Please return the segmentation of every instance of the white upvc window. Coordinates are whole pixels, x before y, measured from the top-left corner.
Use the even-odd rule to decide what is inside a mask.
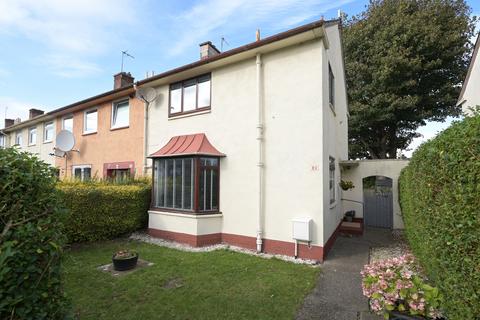
[[[15,135],[15,145],[20,146],[22,146],[23,142],[22,131],[17,131]]]
[[[30,129],[29,127],[28,144],[31,145],[35,145],[37,140],[37,128],[35,127],[31,127]]]
[[[91,165],[74,165],[76,166],[72,166],[72,169],[73,177],[81,181],[85,181],[91,179]]]
[[[117,102],[113,103],[112,112],[112,122],[111,127],[112,129],[117,128],[128,127],[129,125],[129,100],[127,99],[128,100],[124,100]]]
[[[330,204],[333,204],[336,200],[336,192],[335,173],[335,158],[331,157],[329,157],[329,192]]]
[[[44,124],[44,142],[52,142],[53,140],[54,131],[54,127],[53,122],[48,122]]]
[[[98,116],[98,114],[97,109],[92,109],[84,112],[84,131],[83,129],[84,134],[94,133],[97,132]]]
[[[67,130],[73,133],[73,116],[67,116],[62,119],[62,130]]]
[[[6,144],[6,136],[2,133],[0,133],[0,148],[5,148]]]

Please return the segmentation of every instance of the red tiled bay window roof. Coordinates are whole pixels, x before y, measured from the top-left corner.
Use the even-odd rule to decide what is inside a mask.
[[[208,139],[204,133],[200,133],[198,134],[184,135],[172,137],[167,144],[156,152],[150,155],[149,158],[173,157],[174,156],[201,155],[207,156],[222,157],[226,155],[220,152],[210,143]]]

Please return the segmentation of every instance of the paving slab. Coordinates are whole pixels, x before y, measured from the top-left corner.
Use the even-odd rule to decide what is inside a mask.
[[[391,245],[395,241],[390,230],[382,229],[366,229],[363,236],[339,236],[322,267],[322,272],[319,278],[316,286],[312,293],[307,296],[302,307],[297,314],[296,319],[301,320],[311,319],[328,320],[379,320],[384,318],[369,312],[367,299],[363,296],[361,286],[361,277],[360,272],[365,264],[369,263],[369,252],[371,247]]]

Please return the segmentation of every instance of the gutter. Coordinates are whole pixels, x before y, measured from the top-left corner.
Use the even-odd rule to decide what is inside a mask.
[[[264,141],[264,116],[263,95],[262,84],[263,86],[262,69],[262,63],[261,54],[256,54],[256,71],[257,99],[258,121],[257,127],[258,157],[258,215],[256,240],[257,252],[258,253],[262,252],[262,243],[263,245],[262,237],[263,231],[262,224],[264,212],[264,161],[263,157]]]

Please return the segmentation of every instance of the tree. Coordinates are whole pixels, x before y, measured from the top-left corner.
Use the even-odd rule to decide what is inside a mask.
[[[456,103],[462,82],[466,74],[472,45],[469,40],[473,36],[475,19],[470,16],[471,10],[464,0],[372,0],[364,12],[346,21],[344,36],[347,81],[350,110],[349,128],[350,158],[395,158],[397,149],[405,149],[416,135],[416,129],[427,121],[442,121],[448,116],[456,116],[461,112]]]

